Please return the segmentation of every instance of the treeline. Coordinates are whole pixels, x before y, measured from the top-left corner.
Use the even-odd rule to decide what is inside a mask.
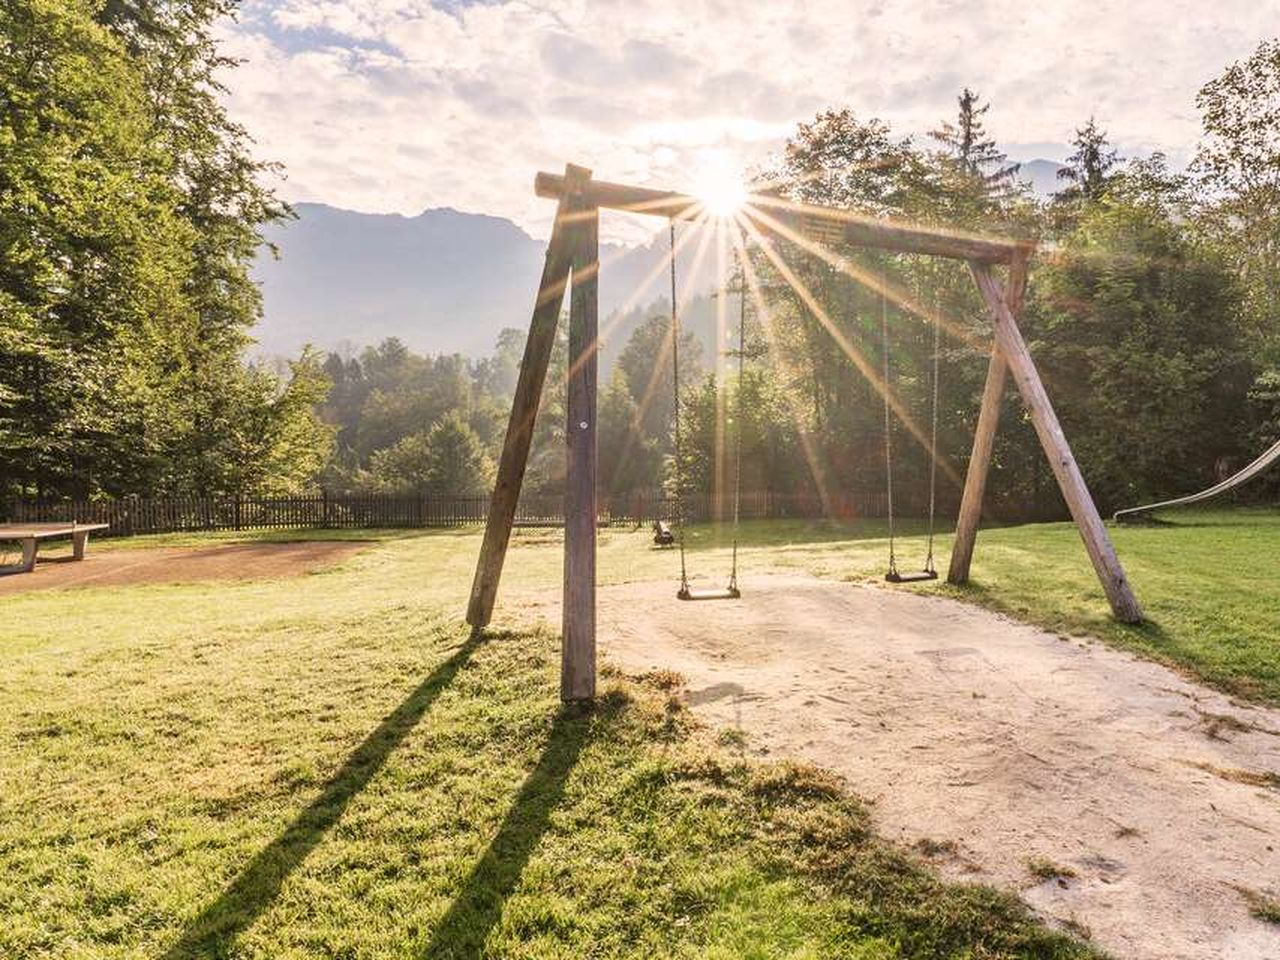
[[[1094,118],[1078,127],[1057,194],[1045,201],[1033,197],[986,129],[990,107],[968,89],[958,98],[957,111],[923,140],[896,135],[886,122],[835,109],[799,127],[765,177],[780,196],[886,216],[1040,241],[1021,324],[1090,485],[1105,509],[1201,487],[1280,437],[1280,273],[1280,143],[1273,118],[1280,81],[1280,44],[1271,41],[1206,85],[1198,98],[1205,133],[1189,169],[1174,171],[1162,155],[1126,161]],[[832,248],[825,259],[804,243],[776,243],[776,260],[755,243],[747,229],[748,269],[730,279],[725,311],[729,337],[705,355],[693,336],[682,346],[682,474],[691,492],[729,491],[734,479],[734,445],[741,430],[743,489],[835,499],[842,492],[885,485],[886,437],[882,395],[874,382],[885,368],[883,328],[888,327],[890,389],[912,422],[893,416],[890,429],[898,498],[916,513],[924,508],[928,487],[934,341],[929,323],[874,291],[881,278],[947,319],[938,350],[938,485],[952,502],[968,457],[990,351],[990,323],[965,266],[935,259]],[[323,417],[338,428],[338,454],[325,476],[333,487],[473,492],[491,485],[525,333],[508,329],[492,356],[476,364],[450,357],[416,357],[392,342],[347,360],[330,355],[324,369],[335,385]],[[626,340],[600,392],[600,492],[618,494],[672,484],[674,451],[669,304],[656,302]],[[1042,515],[1061,508],[1053,477],[1011,383],[1006,396],[990,487],[994,509],[1013,515]],[[555,492],[563,477],[563,323],[525,483],[535,493]],[[737,299],[745,288],[748,305],[743,376],[737,377]]]
[[[922,141],[896,135],[885,122],[843,110],[825,112],[796,130],[767,180],[784,197],[916,222],[1039,240],[1022,326],[1095,497],[1108,509],[1208,485],[1280,437],[1280,124],[1280,41],[1269,41],[1202,88],[1197,100],[1204,132],[1189,168],[1175,172],[1162,155],[1125,161],[1092,117],[1076,129],[1058,192],[1045,203],[1033,198],[986,129],[989,107],[967,88],[958,99],[957,112]],[[958,485],[971,445],[991,343],[990,323],[964,264],[848,249],[819,250],[798,241],[776,243],[774,255],[749,242],[748,288],[754,284],[746,376],[721,391],[708,382],[691,391],[685,404],[685,475],[700,490],[731,482],[737,391],[743,391],[744,486],[750,489],[808,488],[820,493],[884,482],[886,434],[882,396],[872,380],[885,368],[884,329],[887,325],[889,384],[915,426],[893,416],[890,429],[897,486],[919,504],[928,485],[933,345],[930,324],[874,291],[881,279],[948,318],[939,353],[939,484]],[[996,508],[1020,515],[1060,504],[1050,472],[1011,383],[1006,399],[991,485]],[[1252,492],[1270,497],[1280,485],[1274,477]]]
[[[134,4],[88,0],[25,0],[0,7],[0,495],[46,496],[271,494],[326,489],[472,493],[491,486],[526,331],[504,330],[490,357],[419,356],[392,340],[352,356],[306,352],[282,373],[244,362],[261,299],[248,273],[264,225],[290,213],[261,181],[265,169],[219,103],[213,24],[235,6],[228,0]],[[1174,170],[1162,156],[1122,159],[1094,118],[1080,124],[1058,194],[1044,202],[1032,196],[987,129],[991,108],[965,89],[954,113],[923,138],[903,137],[880,119],[832,109],[799,126],[762,178],[777,196],[979,232],[1035,237],[1042,245],[1030,278],[1023,328],[1089,482],[1105,508],[1199,487],[1280,436],[1280,45],[1271,39],[1204,86],[1196,101],[1204,131],[1187,170]],[[714,306],[728,322],[729,337],[687,336],[682,349],[682,474],[691,491],[725,491],[734,482],[734,442],[741,435],[744,490],[825,497],[884,485],[890,440],[899,495],[919,505],[928,483],[934,340],[929,324],[874,291],[881,279],[949,318],[937,353],[940,484],[955,486],[968,456],[990,349],[990,325],[963,264],[782,243],[764,250],[746,230],[747,263]],[[611,367],[600,393],[601,489],[610,495],[671,485],[675,458],[669,304],[655,303],[607,348]],[[1052,478],[1013,389],[1009,389],[990,487],[997,506],[1023,512],[1057,504]],[[562,325],[525,482],[533,493],[555,492],[562,484],[566,350]],[[887,362],[891,390],[908,418],[894,416],[887,436],[878,379]],[[734,325],[740,296],[748,303],[741,378]]]
[[[320,477],[324,488],[335,491],[417,491],[436,494],[476,494],[490,492],[506,428],[527,332],[512,328],[501,331],[493,354],[476,362],[460,355],[421,356],[392,337],[351,357],[330,352],[322,368],[333,387],[319,409],[320,417],[335,429],[335,453]],[[602,480],[602,492],[650,491],[661,484],[670,438],[674,405],[674,388],[666,353],[670,348],[669,304],[654,305],[658,315],[636,326],[618,353],[613,376],[600,395],[600,457],[609,480]],[[558,328],[523,488],[536,496],[560,491],[564,473],[564,386],[567,368],[567,321]],[[701,378],[702,344],[691,334],[684,334],[682,365],[696,384]],[[651,397],[643,411],[632,397]]]
[[[265,167],[251,157],[247,135],[225,115],[215,74],[228,66],[215,47],[214,23],[235,9],[232,0],[22,0],[0,5],[0,494],[84,497],[103,494],[284,493],[311,488],[329,453],[331,431],[314,414],[326,388],[319,357],[305,354],[285,377],[243,362],[250,329],[260,313],[259,291],[248,275],[263,224],[289,215],[286,207],[260,183]]]

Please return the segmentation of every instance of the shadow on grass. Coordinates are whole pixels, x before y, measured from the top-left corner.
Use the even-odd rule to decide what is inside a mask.
[[[271,844],[262,850],[212,904],[191,921],[178,939],[163,956],[163,960],[178,960],[195,956],[225,956],[233,940],[273,903],[285,880],[343,814],[348,805],[379,770],[390,753],[403,741],[488,635],[472,634],[464,644],[415,688],[404,701],[368,735],[326,785],[323,791]]]
[[[593,736],[593,721],[616,711],[618,705],[606,698],[598,707],[566,705],[557,716],[538,763],[526,779],[495,836],[463,884],[449,908],[437,926],[422,956],[431,960],[474,960],[481,956],[488,935],[501,917],[504,905],[517,886],[527,862],[550,825],[551,815],[562,799],[567,781],[584,746]]]

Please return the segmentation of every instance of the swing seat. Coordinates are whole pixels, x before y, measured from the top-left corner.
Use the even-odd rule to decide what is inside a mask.
[[[895,570],[887,573],[885,577],[886,581],[893,583],[908,583],[935,580],[939,577],[936,570],[929,569],[916,572],[912,572],[902,573]]]
[[[678,599],[685,601],[738,599],[742,596],[739,589],[733,586],[722,589],[695,589],[681,588],[677,594]]]

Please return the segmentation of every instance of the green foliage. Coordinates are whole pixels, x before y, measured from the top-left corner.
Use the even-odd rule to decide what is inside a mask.
[[[957,98],[958,111],[955,123],[947,120],[930,132],[930,137],[942,146],[939,156],[941,174],[952,181],[950,192],[962,194],[971,192],[978,203],[987,206],[998,205],[1020,192],[1020,186],[1016,180],[1019,164],[1007,162],[1007,156],[999,150],[994,139],[987,134],[983,118],[990,111],[990,104],[981,102],[979,95],[966,87]]]
[[[311,416],[290,398],[316,395],[307,358],[300,362],[304,382],[282,392],[275,379],[243,367],[239,358],[259,309],[258,291],[247,275],[261,224],[284,213],[256,178],[262,167],[249,158],[246,137],[226,118],[212,75],[223,64],[212,41],[213,20],[231,8],[225,3],[98,4],[82,0],[23,0],[0,7],[0,491],[88,497],[97,493],[215,492],[252,481],[254,489],[293,488],[298,480],[297,442]],[[255,448],[267,469],[214,461],[229,449],[246,446],[241,431],[251,422],[258,435],[280,439],[280,449]]]
[[[1028,306],[1028,330],[1034,335],[1037,360],[1049,381],[1053,399],[1097,500],[1106,508],[1141,502],[1170,489],[1192,490],[1211,482],[1215,462],[1238,449],[1245,430],[1242,396],[1249,382],[1247,345],[1232,317],[1238,313],[1239,288],[1228,266],[1196,240],[1188,228],[1167,215],[1160,204],[1134,202],[1113,195],[1085,209],[1075,230],[1065,238],[1057,256],[1040,267]]]
[[[1099,127],[1092,116],[1086,125],[1077,129],[1072,143],[1076,151],[1068,158],[1066,167],[1059,171],[1059,177],[1068,183],[1055,197],[1066,204],[1076,201],[1097,201],[1105,194],[1114,168],[1120,160],[1118,152],[1110,147],[1106,131]]]
[[[674,398],[670,316],[653,316],[636,327],[619,356],[618,365],[631,398],[638,404],[639,427],[645,437],[651,440],[662,440],[669,432],[673,416]],[[699,382],[703,375],[701,344],[690,331],[682,330],[679,347],[680,377],[684,384]]]
[[[426,493],[449,495],[476,495],[489,493],[496,470],[479,437],[459,412],[455,411],[444,416],[426,430],[403,437],[387,448],[375,452],[370,459],[369,476],[375,488],[393,491],[413,489]]]
[[[1232,258],[1245,283],[1247,315],[1254,332],[1266,352],[1268,363],[1280,362],[1280,38],[1264,40],[1248,58],[1232,64],[1200,90],[1197,100],[1205,133],[1193,166],[1207,187],[1202,220]]]

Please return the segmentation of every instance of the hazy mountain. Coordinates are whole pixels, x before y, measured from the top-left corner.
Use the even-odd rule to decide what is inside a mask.
[[[254,268],[264,294],[264,318],[254,331],[260,353],[294,355],[308,342],[325,349],[365,346],[395,335],[417,352],[459,352],[477,357],[489,353],[502,327],[527,328],[543,264],[545,245],[508,220],[445,208],[429,210],[415,217],[363,214],[319,204],[297,204],[298,219],[270,230],[267,238],[280,250],[278,260],[263,252]],[[605,329],[610,313],[631,311],[670,294],[665,231],[643,247],[601,246],[601,326]],[[708,291],[715,282],[706,266],[694,277],[692,267],[694,242],[680,252],[681,291]],[[634,322],[617,324],[608,337],[607,354],[616,354]]]
[[[1017,174],[1018,178],[1029,185],[1037,199],[1046,200],[1064,187],[1065,183],[1058,176],[1058,171],[1065,169],[1065,165],[1051,160],[1038,159],[1022,163]]]
[[[293,356],[308,342],[323,349],[361,348],[393,335],[421,353],[463,353],[477,358],[490,352],[500,329],[528,327],[546,247],[509,220],[439,207],[413,217],[358,213],[321,204],[296,204],[297,220],[269,229],[268,238],[279,250],[278,260],[263,252],[254,268],[264,294],[264,318],[254,331],[260,354]],[[607,370],[636,324],[668,307],[670,283],[667,267],[668,240],[664,229],[645,245],[633,247],[602,244],[600,290],[604,364]],[[708,251],[695,275],[699,244],[696,240],[682,248],[679,265],[681,295],[708,294],[716,287],[713,255]],[[1063,165],[1045,159],[1023,163],[1018,174],[1043,199],[1062,187],[1056,173]],[[715,303],[701,298],[686,310],[688,326],[700,335],[708,361],[714,349]]]

